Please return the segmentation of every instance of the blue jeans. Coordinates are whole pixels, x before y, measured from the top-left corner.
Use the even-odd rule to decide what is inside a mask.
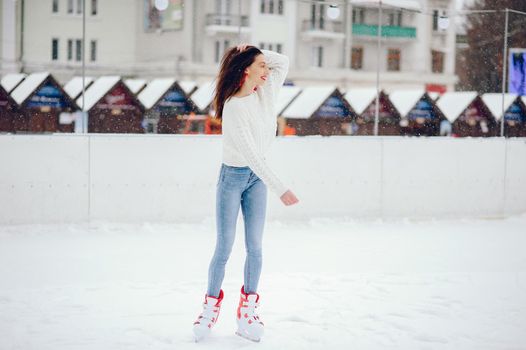
[[[216,195],[216,216],[217,238],[215,251],[209,267],[207,295],[218,297],[225,273],[225,267],[231,252],[235,237],[237,217],[241,206],[244,221],[246,257],[244,268],[244,289],[246,293],[256,293],[262,265],[262,239],[266,214],[267,192],[266,185],[252,171],[249,167],[237,167],[229,166],[223,163],[220,171]]]

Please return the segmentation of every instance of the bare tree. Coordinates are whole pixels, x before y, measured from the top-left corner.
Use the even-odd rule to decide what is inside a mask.
[[[460,80],[457,88],[461,90],[474,90],[481,93],[490,92],[500,92],[502,88],[503,46],[505,16],[504,9],[506,8],[526,12],[526,0],[477,0],[466,10],[500,10],[496,13],[472,13],[466,15],[466,38],[467,48],[458,51],[457,72]],[[508,47],[515,47],[526,48],[526,16],[509,12]]]

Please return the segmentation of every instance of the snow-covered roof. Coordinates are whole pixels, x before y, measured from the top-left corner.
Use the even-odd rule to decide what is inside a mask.
[[[20,105],[36,90],[39,85],[43,83],[46,78],[50,75],[49,72],[41,72],[39,73],[34,73],[29,75],[12,91],[11,96],[16,102]]]
[[[5,90],[9,93],[23,80],[27,77],[27,74],[21,73],[11,73],[13,74],[8,74],[3,77],[2,78],[0,82],[0,83]]]
[[[152,108],[156,102],[160,99],[175,82],[175,79],[169,78],[159,78],[153,80],[142,90],[138,96],[139,101],[144,105],[146,109]]]
[[[178,81],[179,86],[180,86],[187,95],[190,95],[194,89],[195,88],[197,87],[197,83],[194,81]]]
[[[284,86],[280,89],[276,105],[276,111],[278,115],[286,108],[297,95],[301,92],[301,88],[297,86]]]
[[[147,83],[147,81],[143,79],[127,79],[123,81],[133,94],[136,94],[144,88]]]
[[[434,101],[437,101],[441,95],[439,94],[441,93],[435,92],[428,92],[428,96]]]
[[[377,92],[376,88],[358,88],[356,89],[352,89],[347,92],[344,97],[350,105],[353,110],[358,114],[362,114],[367,107],[371,104],[376,97]]]
[[[214,90],[216,85],[215,81],[211,81],[202,84],[191,96],[190,98],[199,109],[202,110],[206,109],[211,103],[213,99]]]
[[[419,1],[415,0],[351,0],[351,4],[361,6],[359,5],[365,6],[363,5],[377,6],[381,3],[382,7],[402,8],[405,9],[418,11],[421,10]]]
[[[83,87],[82,84],[82,77],[79,76],[75,76],[77,77],[74,77],[64,86],[64,90],[72,99],[76,99],[82,92]],[[85,77],[85,87],[86,89],[90,86],[94,79],[93,77]]]
[[[443,94],[440,98],[437,103],[437,107],[441,110],[444,115],[451,123],[455,121],[460,115],[473,101],[477,96],[477,92],[471,91],[465,91],[463,92],[447,92]]]
[[[336,90],[336,86],[314,86],[303,88],[301,92],[287,108],[283,111],[281,115],[286,118],[295,119],[305,119],[310,118],[313,114],[332,93]]]
[[[489,109],[493,115],[497,120],[501,119],[503,114],[502,111],[502,93],[486,93],[481,96],[482,100]],[[507,111],[511,104],[516,100],[518,95],[509,93],[504,95],[504,111]]]
[[[117,84],[120,80],[120,76],[102,76],[97,79],[86,91],[85,96],[85,101],[84,111],[88,111],[103,97],[107,94],[109,90]],[[77,105],[82,108],[82,105],[84,96],[81,95],[77,100]]]
[[[389,99],[400,114],[401,117],[406,117],[409,112],[413,109],[417,103],[423,96],[426,91],[418,89],[416,90],[398,90],[393,92],[389,95]]]

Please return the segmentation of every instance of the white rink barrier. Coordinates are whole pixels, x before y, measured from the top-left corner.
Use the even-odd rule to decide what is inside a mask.
[[[267,158],[273,169],[301,200],[297,206],[285,207],[270,190],[267,217],[271,220],[306,220],[317,217],[378,218],[453,218],[498,217],[526,212],[526,139],[478,139],[383,137],[314,136],[310,137],[279,137]],[[0,135],[0,224],[106,221],[125,222],[192,222],[215,217],[215,190],[221,162],[221,137],[198,135],[149,135],[111,134],[91,135],[56,134],[52,135]]]

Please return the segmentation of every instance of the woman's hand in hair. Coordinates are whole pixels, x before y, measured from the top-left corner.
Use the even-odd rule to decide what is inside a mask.
[[[251,46],[248,44],[241,44],[237,46],[237,50],[241,52],[242,52],[247,49],[248,46]]]
[[[293,205],[299,202],[299,201],[295,195],[289,190],[288,190],[280,197],[281,201],[287,206]]]

